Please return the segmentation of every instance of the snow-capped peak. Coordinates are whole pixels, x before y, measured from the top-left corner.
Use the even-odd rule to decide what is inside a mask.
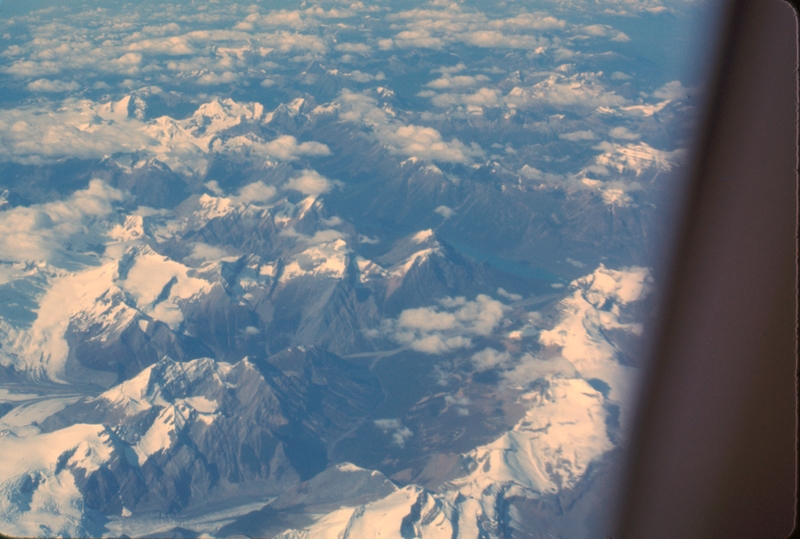
[[[585,380],[598,379],[608,386],[607,399],[621,406],[620,423],[624,428],[628,417],[627,411],[636,378],[635,369],[620,362],[620,350],[608,337],[609,332],[620,332],[635,335],[642,334],[642,324],[625,322],[623,318],[623,309],[627,304],[644,299],[651,290],[652,282],[649,271],[645,268],[636,267],[618,270],[609,270],[602,265],[591,274],[570,283],[571,295],[561,301],[561,318],[553,328],[541,332],[539,338],[541,344],[559,348],[561,355],[572,363]]]
[[[480,500],[488,490],[496,492],[505,485],[516,485],[534,494],[554,493],[560,490],[573,487],[586,471],[589,464],[613,447],[606,433],[606,412],[603,406],[603,395],[583,380],[552,378],[543,390],[526,394],[523,398],[531,403],[530,409],[514,428],[493,442],[477,448],[465,456],[473,471],[465,477],[453,481],[454,487],[465,496]]]
[[[226,392],[238,386],[242,379],[242,371],[246,372],[246,377],[260,376],[251,364],[244,359],[235,365],[202,358],[181,363],[166,357],[157,363],[145,369],[136,376],[90,400],[86,404],[103,405],[119,421],[140,416],[144,412],[156,408],[157,414],[151,425],[133,442],[133,449],[141,466],[153,454],[168,448],[175,442],[177,433],[186,426],[198,421],[207,425],[214,422]]]
[[[624,270],[611,270],[602,264],[591,274],[575,281],[574,285],[578,288],[585,290],[584,295],[594,306],[601,307],[605,301],[610,300],[625,304],[642,299],[648,295],[652,289],[653,282],[648,269],[643,267],[635,267]]]
[[[216,99],[208,103],[201,105],[194,114],[194,118],[197,118],[199,123],[206,123],[201,119],[206,118],[213,120],[211,130],[218,131],[224,128],[228,128],[239,123],[243,120],[252,120],[257,121],[263,118],[264,114],[264,106],[257,102],[249,103],[238,103],[229,98],[222,100]]]
[[[412,237],[412,241],[419,243],[423,243],[431,239],[434,235],[434,230],[429,229],[418,232]]]
[[[106,120],[113,120],[118,122],[122,122],[130,118],[133,118],[140,121],[144,120],[146,104],[142,99],[136,96],[128,95],[117,101],[113,101],[105,103],[96,108],[99,116]]]
[[[668,171],[681,162],[685,154],[685,150],[680,149],[669,152],[656,149],[643,142],[625,144],[607,143],[599,144],[598,148],[605,151],[595,159],[597,165],[610,168],[621,174],[627,172],[633,172],[638,178],[645,170],[653,168],[663,171]]]
[[[157,405],[164,406],[176,403],[176,399],[184,399],[201,398],[207,400],[209,383],[219,389],[225,387],[225,380],[233,365],[225,363],[219,363],[207,358],[202,358],[183,363],[176,362],[166,356],[157,363],[148,367],[132,378],[106,391],[92,401],[103,400],[115,409],[124,410],[126,414],[133,415]],[[208,408],[207,403],[202,402],[201,407]]]
[[[454,537],[455,526],[453,524],[454,513],[452,506],[433,496],[419,486],[409,485],[390,494],[376,501],[355,507],[345,507],[323,516],[306,529],[288,531],[278,535],[275,539],[328,539],[333,537],[350,538],[364,538],[379,537],[389,539],[401,539],[405,537],[421,537],[434,539]]]

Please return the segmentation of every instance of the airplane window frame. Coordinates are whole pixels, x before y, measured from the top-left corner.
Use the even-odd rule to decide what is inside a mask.
[[[797,6],[778,0],[759,2],[737,1],[727,6],[724,31],[692,167],[679,230],[669,257],[669,278],[662,290],[664,297],[659,327],[652,337],[648,374],[642,385],[632,457],[626,472],[626,492],[617,523],[620,537],[788,537],[796,526],[797,504],[797,179],[798,147]]]

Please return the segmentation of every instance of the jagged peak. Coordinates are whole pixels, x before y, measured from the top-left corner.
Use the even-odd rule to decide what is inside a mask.
[[[178,362],[165,355],[159,361],[148,367],[132,378],[104,392],[94,400],[104,400],[116,406],[121,406],[135,412],[147,409],[155,404],[164,405],[174,403],[175,399],[181,399],[205,396],[205,392],[196,389],[199,383],[206,383],[216,379],[219,385],[228,386],[231,382],[231,373],[239,369],[258,372],[256,368],[246,357],[235,364],[218,362],[210,358],[199,358],[184,362]]]
[[[447,249],[446,244],[441,240],[436,232],[430,229],[426,229],[412,234],[396,242],[390,251],[381,256],[377,260],[381,265],[387,268],[401,266],[408,269],[418,260],[425,259],[433,255],[442,255]]]
[[[140,97],[132,95],[127,95],[116,101],[111,101],[101,104],[97,109],[97,114],[105,120],[124,121],[129,119],[144,120],[146,107],[146,104]]]
[[[230,119],[245,120],[261,120],[264,116],[264,108],[262,104],[256,102],[242,103],[237,102],[230,98],[223,99],[221,100],[217,98],[207,103],[200,105],[193,116],[197,118],[204,117],[220,120]]]
[[[648,268],[642,267],[632,267],[619,270],[608,269],[601,263],[594,272],[572,282],[570,286],[575,290],[582,290],[587,301],[596,306],[601,306],[607,299],[623,304],[640,300],[647,296],[652,290],[653,281]]]

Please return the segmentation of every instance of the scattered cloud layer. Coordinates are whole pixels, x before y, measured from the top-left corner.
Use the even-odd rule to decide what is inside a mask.
[[[523,12],[508,18],[491,19],[484,13],[463,8],[452,2],[443,9],[418,8],[390,15],[386,18],[393,22],[396,33],[391,37],[378,41],[382,49],[401,48],[426,48],[439,49],[456,44],[464,44],[477,47],[488,48],[535,49],[546,46],[551,42],[542,34],[562,30],[567,26],[566,22],[546,14]]]
[[[378,106],[376,99],[366,94],[344,90],[336,102],[338,108],[338,115],[341,120],[363,124],[371,128],[374,137],[389,148],[394,153],[435,161],[462,163],[471,163],[473,159],[484,156],[482,150],[475,144],[467,145],[457,139],[445,140],[439,131],[431,127],[403,123]]]
[[[246,203],[261,203],[266,202],[273,198],[277,193],[277,189],[272,185],[268,185],[261,181],[259,181],[247,185],[241,188],[238,192],[237,196],[232,198],[235,202]]]
[[[472,364],[476,371],[480,372],[497,368],[502,368],[510,366],[513,362],[512,355],[506,351],[499,351],[492,348],[487,348],[472,355],[470,359]]]
[[[405,446],[406,440],[413,436],[413,432],[407,427],[403,426],[401,422],[397,419],[382,419],[378,420],[374,420],[373,424],[387,434],[391,432],[393,444],[402,448]]]
[[[259,103],[237,103],[230,99],[214,101],[201,105],[190,118],[179,120],[164,116],[148,121],[144,120],[144,102],[130,95],[116,101],[98,102],[87,100],[67,99],[57,103],[0,110],[0,159],[25,164],[41,164],[67,158],[100,159],[123,153],[136,153],[154,158],[166,163],[176,172],[191,173],[203,172],[213,154],[227,154],[235,158],[265,161],[272,159],[291,161],[299,158],[330,155],[329,147],[313,141],[299,143],[293,135],[280,135],[270,141],[258,134],[258,129],[272,118]],[[248,124],[254,127],[249,134],[239,134],[235,131]]]
[[[95,159],[121,152],[132,152],[152,146],[152,142],[146,134],[141,131],[143,124],[135,118],[127,118],[127,102],[123,117],[111,103],[101,104],[85,100],[66,99],[58,105],[44,106],[29,106],[12,109],[0,109],[0,159],[26,164],[36,164],[68,157],[88,159]]]
[[[57,5],[44,12],[33,12],[16,18],[17,24],[26,24],[31,33],[31,39],[8,48],[2,53],[6,60],[0,66],[0,72],[19,78],[30,78],[29,89],[41,92],[77,89],[74,85],[115,76],[120,76],[153,82],[158,79],[176,79],[203,85],[226,84],[248,79],[271,69],[274,55],[323,54],[332,48],[331,38],[320,33],[321,22],[359,16],[360,12],[370,10],[355,3],[346,9],[329,9],[314,8],[292,11],[253,11],[249,6],[205,4],[201,12],[191,5],[173,4],[143,5],[127,17],[111,7],[83,11]],[[82,80],[58,80],[78,76]],[[348,52],[366,52],[360,48]]]
[[[618,126],[610,129],[609,134],[612,138],[618,139],[629,140],[636,140],[640,138],[640,134],[629,131],[626,127],[622,126]]]
[[[385,334],[398,343],[420,352],[437,355],[448,353],[459,349],[472,348],[473,338],[490,336],[500,324],[507,309],[502,303],[482,294],[472,302],[462,297],[439,299],[440,305],[404,310],[397,319],[384,321],[382,329]]]
[[[92,180],[86,189],[78,190],[64,200],[13,208],[0,213],[0,252],[4,261],[35,261],[58,262],[59,254],[67,250],[80,252],[89,249],[92,243],[99,243],[109,226],[103,226],[104,221],[112,217],[115,212],[114,204],[123,201],[124,194],[99,180]]]
[[[692,91],[676,80],[636,99],[622,97],[609,82],[632,80],[623,72],[587,72],[579,70],[583,43],[609,44],[630,39],[612,24],[573,24],[561,9],[574,4],[588,10],[600,8],[580,0],[565,0],[542,5],[548,12],[511,7],[501,13],[448,2],[431,2],[425,7],[390,13],[386,6],[377,5],[325,3],[299,9],[266,9],[262,6],[206,4],[200,11],[178,3],[146,6],[127,18],[109,7],[89,12],[62,6],[52,8],[60,15],[32,12],[16,21],[30,29],[30,36],[13,43],[0,54],[0,72],[22,83],[29,92],[44,97],[87,94],[91,88],[105,88],[119,99],[121,88],[177,84],[213,95],[217,86],[254,85],[269,87],[283,83],[281,70],[313,59],[354,58],[390,49],[442,49],[464,46],[520,50],[530,58],[541,58],[542,71],[520,75],[522,79],[490,70],[470,71],[464,63],[433,68],[419,95],[430,99],[432,105],[465,116],[498,107],[507,113],[548,108],[583,116],[608,114],[609,121],[589,129],[556,130],[561,139],[576,142],[597,140],[602,137],[618,142],[644,140],[637,123],[662,112],[670,103],[684,99]],[[0,111],[0,160],[39,165],[68,157],[94,159],[135,151],[151,155],[182,174],[204,173],[213,154],[226,154],[236,159],[292,161],[331,153],[327,146],[313,141],[300,142],[289,133],[267,138],[245,130],[224,135],[209,107],[216,102],[235,126],[268,121],[267,114],[244,114],[242,121],[235,120],[241,110],[224,100],[212,101],[190,119],[144,120],[140,110],[125,117],[98,110],[114,103],[73,98]],[[427,117],[394,111],[371,97],[375,93],[344,90],[334,104],[341,119],[369,126],[375,139],[393,153],[446,163],[472,164],[487,157],[480,146],[453,137]],[[342,63],[327,72],[353,84],[369,85],[387,78],[384,72],[342,68]],[[635,1],[607,0],[601,9],[622,13],[668,9],[660,0]],[[525,167],[522,176],[555,186],[564,180]],[[352,32],[368,15],[381,22],[370,27],[363,40],[354,40]],[[614,203],[630,202],[629,194],[603,196]],[[623,126],[612,119],[621,113],[627,117]],[[201,126],[211,119],[212,129]],[[599,147],[601,160],[607,151]]]

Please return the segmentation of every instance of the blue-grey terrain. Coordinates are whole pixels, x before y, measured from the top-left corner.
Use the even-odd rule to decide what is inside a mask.
[[[440,538],[465,539],[602,537],[613,513],[616,483],[635,411],[636,381],[643,364],[643,330],[653,313],[654,261],[666,239],[701,95],[703,51],[695,38],[705,5],[692,0],[388,1],[230,2],[226,0],[159,2],[5,0],[0,11],[0,531],[11,536],[120,537]]]

